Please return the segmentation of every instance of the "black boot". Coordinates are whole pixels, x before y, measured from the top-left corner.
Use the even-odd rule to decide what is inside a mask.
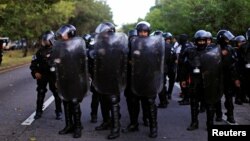
[[[61,130],[59,132],[60,135],[67,134],[73,132],[74,129],[73,124],[72,116],[72,112],[70,108],[71,106],[69,105],[71,104],[65,101],[62,103],[64,104],[64,108],[65,120],[66,126]]]
[[[199,104],[197,99],[193,98],[191,98],[191,104],[190,102],[191,110],[191,121],[192,119],[191,123],[187,128],[188,131],[192,131],[193,130],[198,129],[199,125],[198,119],[198,115],[199,109],[198,111]]]
[[[97,115],[96,114],[92,114],[91,112],[91,123],[97,123]]]
[[[37,101],[36,106],[37,104],[36,111],[36,116],[35,114],[34,119],[38,119],[42,117],[43,110],[41,109],[43,109],[43,105],[45,94],[45,93],[38,92],[37,97]]]
[[[189,105],[190,103],[189,99],[187,99],[183,98],[182,100],[178,101],[179,103],[179,105]]]
[[[179,102],[179,105],[189,105],[190,103],[190,98],[188,90],[189,89],[185,87],[182,87],[181,91],[182,89],[183,99],[181,101],[177,101]]]
[[[143,122],[143,125],[147,127],[149,126],[149,115],[148,108],[147,99],[145,99],[141,101],[142,113],[143,111],[142,116],[143,114],[143,120],[142,118]],[[135,121],[134,123],[136,123]],[[138,112],[139,114],[139,111]]]
[[[82,134],[81,132],[83,128],[81,122],[81,113],[80,104],[78,103],[74,103],[74,110],[73,114],[74,120],[74,127],[75,127],[74,131],[73,138],[80,138]]]
[[[155,100],[154,98],[150,98],[148,99],[149,105],[149,122],[150,130],[149,137],[152,138],[156,138],[158,134],[157,117],[157,108],[155,104]]]
[[[216,117],[215,121],[220,122],[222,121],[222,112],[221,101],[219,100],[215,105],[215,111]]]
[[[242,97],[242,93],[241,88],[237,87],[235,89],[235,104],[240,105],[244,104],[243,103],[241,97]]]
[[[190,131],[197,129],[198,129],[199,125],[198,119],[197,121],[191,122],[190,126],[188,126],[187,130]]]
[[[123,134],[124,133],[131,132],[139,131],[139,127],[138,129],[139,124],[137,123],[135,124],[129,124],[126,128],[122,129]]]
[[[96,123],[97,121],[97,116],[99,104],[100,101],[99,94],[94,88],[91,84],[91,89],[93,94],[92,95],[91,107],[91,111],[90,116],[91,114],[91,118],[90,122],[92,123]]]
[[[201,101],[200,104],[199,111],[200,113],[204,113],[206,109],[204,102],[205,101]]]
[[[215,109],[214,105],[206,105],[207,120],[206,124],[207,126],[207,130],[209,131],[212,127],[214,125],[214,121]]]
[[[143,125],[147,127],[149,126],[149,119],[147,117],[143,117]]]
[[[111,107],[111,111],[112,125],[111,133],[109,134],[107,138],[110,139],[114,139],[119,137],[120,135],[120,105],[119,107],[120,97],[118,96],[111,96],[111,103],[112,103]]]
[[[110,104],[111,104],[109,101],[109,97],[106,95],[100,95],[99,99],[100,98],[101,113],[103,118],[103,123],[95,128],[95,130],[99,131],[103,130],[107,130],[111,128],[110,119],[110,106],[111,108]]]
[[[36,112],[35,116],[34,117],[35,120],[41,118],[42,116],[42,112]]]
[[[225,96],[225,104],[224,102],[225,107],[227,110],[226,117],[227,115],[227,121],[230,123],[234,124],[235,122],[234,116],[234,112],[233,97],[231,95],[231,93],[230,93],[226,95]]]
[[[168,99],[166,93],[166,87],[164,86],[162,90],[158,95],[160,103],[159,102],[158,108],[167,108],[168,102],[169,104]]]
[[[56,120],[61,120],[62,118],[62,112],[59,112],[55,111],[56,115]]]
[[[167,97],[170,101],[172,98],[172,97],[171,93],[168,92],[167,95]]]
[[[231,111],[232,112],[228,112],[226,113],[227,117],[227,121],[232,124],[236,123],[235,119],[234,118],[233,112]]]
[[[95,128],[95,130],[99,131],[106,130],[110,129],[111,125],[110,127],[110,122],[103,122],[103,123]]]
[[[54,92],[53,94],[55,98],[55,103],[56,111],[55,109],[56,116],[56,120],[58,120],[62,119],[62,107],[61,106],[62,102],[60,98],[61,97],[59,97],[57,92]]]

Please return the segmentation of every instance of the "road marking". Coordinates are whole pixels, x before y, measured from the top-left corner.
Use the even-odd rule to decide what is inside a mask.
[[[33,112],[25,121],[20,124],[23,125],[31,125],[34,120],[35,120],[34,117],[36,113],[37,112]],[[54,96],[50,96],[52,97],[49,97],[48,101],[47,99],[46,102],[42,105],[45,105],[43,107],[43,111],[45,111],[45,110],[54,100]]]

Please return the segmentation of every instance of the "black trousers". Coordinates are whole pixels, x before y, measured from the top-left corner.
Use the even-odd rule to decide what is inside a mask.
[[[51,91],[55,99],[55,104],[56,112],[62,112],[61,104],[62,102],[58,94],[58,93],[57,89],[55,85],[56,81],[55,75],[48,75],[42,74],[42,78],[37,80],[37,89],[36,87],[37,93],[37,112],[42,112],[42,109],[45,95],[47,91],[47,88],[46,88],[49,83],[49,88]]]

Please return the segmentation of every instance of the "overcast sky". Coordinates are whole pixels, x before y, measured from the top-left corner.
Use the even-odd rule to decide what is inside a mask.
[[[144,18],[149,11],[150,7],[154,6],[155,2],[155,0],[107,0],[107,3],[111,8],[113,15],[113,19],[115,24],[119,26],[123,25],[121,24],[133,23],[137,22],[137,19],[140,18]]]

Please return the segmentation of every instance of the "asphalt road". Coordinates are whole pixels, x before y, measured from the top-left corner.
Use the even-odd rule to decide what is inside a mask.
[[[55,107],[51,92],[47,92],[44,106],[45,109],[42,118],[37,120],[33,120],[35,110],[36,98],[36,81],[31,77],[29,69],[27,65],[13,70],[9,70],[0,74],[0,141],[30,141],[34,140],[39,141],[69,141],[73,140],[96,141],[102,141],[107,140],[106,137],[109,133],[109,131],[95,131],[94,128],[100,124],[101,124],[102,120],[99,107],[98,123],[90,123],[90,112],[91,92],[86,96],[81,104],[82,116],[82,123],[84,127],[81,138],[77,139],[72,138],[72,134],[62,135],[58,135],[58,131],[62,129],[65,125],[64,120],[55,120]],[[169,141],[207,141],[206,120],[206,114],[202,112],[199,116],[200,125],[198,130],[192,131],[187,131],[186,128],[190,122],[190,109],[189,105],[183,106],[178,105],[178,100],[180,100],[178,94],[180,90],[176,84],[173,93],[173,98],[166,109],[158,109],[158,137],[155,139],[148,138],[149,128],[142,125],[142,117],[139,118],[140,124],[138,132],[130,133],[125,134],[121,133],[119,138],[114,139],[120,141],[144,141],[151,140],[160,141],[164,140]],[[237,122],[237,125],[250,125],[250,104],[245,104],[243,105],[235,105],[235,118]],[[121,123],[122,127],[126,127],[129,123],[129,119],[125,99],[123,95],[121,95]],[[229,125],[224,121],[220,123],[215,122],[215,124],[224,125]]]

